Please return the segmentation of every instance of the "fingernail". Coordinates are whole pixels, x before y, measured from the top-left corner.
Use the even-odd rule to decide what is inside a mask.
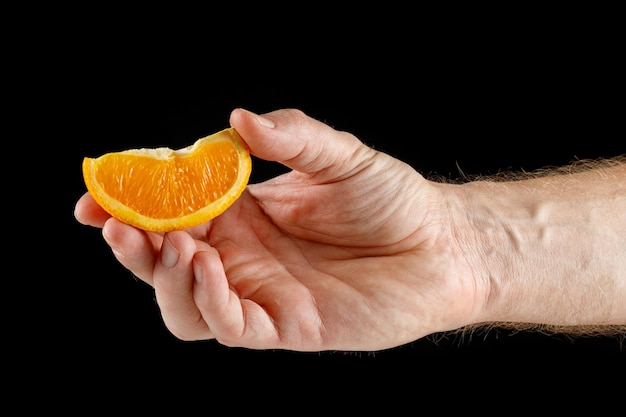
[[[177,263],[180,255],[178,251],[171,243],[167,235],[163,242],[161,250],[161,260],[164,266],[171,268],[174,267]]]
[[[196,260],[195,261],[194,259],[193,264],[194,275],[196,282],[200,283],[203,281],[204,277],[204,273],[203,269]]]
[[[270,128],[274,128],[275,126],[274,122],[262,116],[258,115],[256,115],[256,117],[259,123],[260,124],[266,127]]]

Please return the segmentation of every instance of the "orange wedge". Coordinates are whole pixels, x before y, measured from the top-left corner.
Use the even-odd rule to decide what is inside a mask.
[[[247,185],[251,171],[251,158],[247,145],[232,127],[197,140],[193,145],[177,150],[168,148],[136,149],[108,153],[96,158],[84,157],[82,165],[82,172],[87,189],[98,204],[112,216],[126,223],[145,230],[162,232],[189,228],[211,220],[223,212],[239,198]]]

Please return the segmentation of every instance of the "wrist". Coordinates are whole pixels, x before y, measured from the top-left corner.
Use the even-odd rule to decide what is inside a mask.
[[[607,324],[626,324],[626,313],[624,303],[619,301],[626,297],[625,271],[626,201],[626,188],[620,180],[608,181],[606,173],[596,171],[555,177],[503,182],[473,182],[459,186],[463,210],[453,224],[465,225],[468,231],[457,233],[466,240],[462,245],[468,262],[472,267],[477,288],[481,288],[476,322],[512,322],[567,326]]]

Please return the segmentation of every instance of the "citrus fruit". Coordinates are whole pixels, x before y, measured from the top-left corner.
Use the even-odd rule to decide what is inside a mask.
[[[83,177],[88,190],[96,202],[112,216],[126,223],[145,230],[163,232],[188,228],[208,221],[225,211],[243,192],[248,182],[251,171],[251,158],[247,145],[232,127],[197,140],[193,145],[175,151],[169,148],[132,149],[104,154],[96,158],[84,157],[82,165]]]

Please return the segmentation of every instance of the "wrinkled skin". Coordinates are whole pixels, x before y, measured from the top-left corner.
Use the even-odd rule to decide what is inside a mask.
[[[451,203],[442,196],[446,186],[428,181],[406,163],[368,147],[351,134],[335,130],[295,109],[278,110],[261,116],[236,108],[229,121],[247,143],[254,157],[283,164],[292,170],[262,183],[251,184],[232,206],[211,222],[188,230],[163,233],[146,232],[124,224],[106,214],[87,193],[76,203],[75,216],[83,224],[99,227],[119,262],[153,288],[166,326],[176,337],[185,340],[215,339],[225,345],[260,349],[273,348],[303,351],[338,350],[377,350],[404,344],[434,332],[458,328],[473,321],[479,309],[479,287],[451,229]]]

